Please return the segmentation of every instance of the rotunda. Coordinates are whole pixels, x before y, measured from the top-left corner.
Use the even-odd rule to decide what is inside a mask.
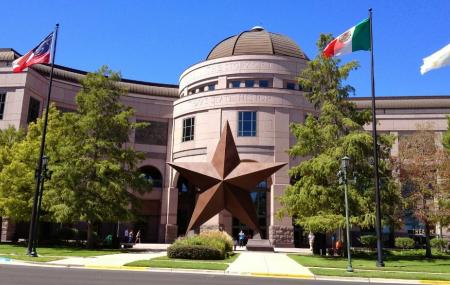
[[[266,192],[254,192],[252,196],[263,238],[268,238],[275,246],[294,246],[294,230],[291,217],[277,218],[276,213],[280,206],[276,198],[281,195],[290,181],[288,174],[289,167],[300,162],[289,158],[287,151],[294,141],[289,129],[290,123],[303,121],[307,114],[316,112],[304,97],[304,92],[295,79],[305,67],[309,59],[296,43],[287,36],[269,32],[262,27],[256,26],[248,31],[226,38],[213,47],[204,61],[193,65],[183,72],[180,78],[179,90],[180,98],[174,102],[173,121],[173,133],[171,149],[171,162],[210,162],[224,125],[229,122],[240,158],[245,161],[268,162],[284,162],[289,164],[258,185],[259,190],[266,188]],[[166,223],[166,241],[171,239],[168,235],[184,235],[193,210],[198,192],[194,181],[189,181],[172,169],[171,177],[170,194],[166,200],[169,211]],[[200,226],[197,230],[210,229],[223,229],[235,237],[242,228],[248,235],[252,234],[247,227],[225,210]]]

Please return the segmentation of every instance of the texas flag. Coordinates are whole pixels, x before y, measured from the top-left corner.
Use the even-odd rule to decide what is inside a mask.
[[[23,56],[13,61],[13,72],[16,73],[20,72],[24,69],[32,65],[37,64],[46,63],[50,63],[51,53],[51,49],[53,41],[53,37],[54,33],[52,32],[37,46],[32,50]]]

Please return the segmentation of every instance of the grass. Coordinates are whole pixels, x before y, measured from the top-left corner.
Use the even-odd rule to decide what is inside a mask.
[[[5,257],[13,259],[27,261],[46,262],[58,260],[68,257],[88,257],[102,255],[113,254],[121,252],[120,250],[91,250],[82,248],[72,247],[38,247],[37,250],[39,257],[31,257],[26,255],[27,248],[23,245],[0,244],[0,257]]]
[[[154,258],[149,260],[141,260],[125,264],[125,266],[150,267],[165,268],[188,269],[193,269],[216,270],[226,270],[231,263],[235,261],[239,254],[234,254],[228,258],[224,260],[199,260],[177,259],[171,259],[166,256]]]
[[[303,256],[292,254],[288,256],[303,266],[309,267],[312,272],[317,275],[334,276],[374,277],[379,278],[414,279],[446,280],[450,280],[450,255],[435,252],[435,258],[431,259],[424,258],[424,250],[412,250],[410,251],[386,251],[385,260],[385,267],[376,267],[376,256],[372,253],[367,254],[361,253],[357,253],[352,256],[352,265],[355,271],[354,273],[349,273],[345,271],[347,264],[347,259],[342,257]]]
[[[16,260],[26,261],[41,262],[49,262],[59,260],[64,258],[62,257],[51,257],[43,256],[33,257],[25,255],[6,255],[0,254],[0,258],[8,258]]]
[[[346,272],[345,269],[339,269],[317,268],[310,268],[311,272],[316,275],[327,276],[361,277],[374,278],[404,279],[423,280],[439,280],[450,281],[450,274],[439,274],[421,273],[401,272],[369,271],[361,271],[355,270],[355,272],[351,273]]]
[[[433,273],[450,273],[450,255],[436,255],[436,257],[432,259],[424,259],[424,252],[420,250],[406,252],[388,251],[384,261],[385,261],[385,267],[376,267],[375,261],[376,257],[371,254],[356,254],[352,259],[352,264],[355,269],[372,269],[384,271],[426,272]],[[310,256],[288,255],[297,262],[305,266],[310,267],[343,268],[347,268],[347,259],[342,257],[332,257]]]

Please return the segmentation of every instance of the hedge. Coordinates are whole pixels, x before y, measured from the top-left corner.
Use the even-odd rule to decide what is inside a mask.
[[[170,258],[203,259],[225,259],[233,249],[233,240],[227,233],[220,231],[206,231],[196,235],[178,238],[169,248],[167,256]]]
[[[395,238],[395,246],[403,249],[412,248],[414,247],[415,243],[416,242],[412,239],[407,237],[397,237],[399,238]]]
[[[362,245],[371,249],[375,248],[377,244],[377,237],[373,235],[364,235],[360,237],[360,241]]]
[[[201,260],[216,260],[225,259],[224,253],[218,249],[212,247],[201,245],[173,245],[168,248],[167,255],[170,258],[192,259]]]
[[[446,248],[448,243],[447,241],[443,239],[438,237],[439,238],[435,238],[430,241],[430,245],[434,248],[439,249],[437,250],[444,251]]]

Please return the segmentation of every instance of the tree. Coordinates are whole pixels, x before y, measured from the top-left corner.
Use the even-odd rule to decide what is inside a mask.
[[[14,144],[23,140],[25,136],[25,133],[23,129],[19,129],[17,130],[14,126],[10,126],[5,129],[0,129],[0,171],[6,165],[10,163],[11,155],[11,150]]]
[[[450,151],[450,116],[446,119],[448,119],[448,130],[444,133],[443,140],[443,144],[445,148],[449,153]]]
[[[143,154],[133,149],[129,143],[129,137],[136,128],[145,126],[145,124],[130,122],[134,110],[122,104],[119,99],[126,92],[119,86],[120,76],[103,66],[97,73],[89,74],[81,81],[82,89],[76,97],[78,108],[76,113],[61,113],[53,105],[49,111],[47,139],[45,153],[49,158],[49,167],[53,174],[51,180],[46,180],[42,203],[43,218],[51,221],[62,222],[74,222],[83,221],[88,223],[88,246],[94,246],[93,226],[96,222],[126,220],[132,218],[130,207],[135,208],[139,206],[131,191],[142,193],[150,188],[151,184],[140,173],[136,168],[138,162],[143,158]],[[25,138],[23,133],[9,129],[0,132],[0,214],[19,220],[29,220],[35,188],[35,172],[43,127],[43,118],[29,125]]]
[[[420,125],[417,131],[411,135],[401,136],[399,139],[399,178],[403,185],[403,195],[406,201],[406,207],[424,226],[424,230],[426,242],[426,257],[431,258],[432,255],[430,243],[431,229],[437,223],[445,226],[449,221],[450,217],[447,206],[450,198],[449,192],[448,175],[450,170],[449,165],[450,163],[448,154],[441,150],[437,145],[434,131],[427,125]]]
[[[128,144],[130,135],[134,129],[144,125],[131,122],[133,111],[118,100],[126,93],[119,85],[120,75],[110,70],[106,67],[102,67],[98,72],[89,74],[81,81],[82,87],[76,98],[78,108],[76,113],[65,113],[61,121],[64,125],[54,137],[49,136],[48,145],[58,145],[51,165],[53,176],[49,183],[49,190],[44,193],[44,207],[53,214],[53,219],[59,222],[76,221],[85,221],[88,226],[88,246],[94,246],[93,226],[96,222],[107,221],[127,220],[131,217],[130,206],[137,205],[133,194],[127,190],[131,190],[142,193],[148,189],[149,184],[137,169],[137,163],[143,158],[143,154],[135,150]],[[62,135],[65,139],[59,140]]]
[[[351,158],[350,180],[353,173],[356,177],[356,184],[349,185],[349,204],[352,224],[366,228],[372,228],[375,223],[375,198],[373,172],[373,154],[373,143],[371,134],[363,129],[364,125],[370,122],[371,114],[369,110],[357,111],[354,104],[347,99],[354,92],[354,88],[343,83],[348,77],[351,71],[358,68],[358,64],[353,61],[340,65],[340,60],[335,58],[328,59],[321,56],[321,52],[328,42],[332,39],[331,35],[321,35],[317,44],[320,54],[313,60],[309,62],[307,68],[300,74],[299,82],[304,89],[310,91],[304,94],[310,102],[320,111],[317,118],[310,113],[304,123],[295,123],[291,125],[291,130],[296,139],[296,143],[288,150],[291,157],[299,156],[305,159],[298,165],[293,166],[290,170],[290,174],[294,181],[292,185],[288,186],[280,200],[282,207],[280,214],[288,214],[295,217],[295,222],[300,225],[308,231],[319,232],[330,232],[345,226],[344,192],[339,183],[337,175],[340,167],[340,159],[346,155]],[[400,195],[396,186],[391,177],[390,163],[388,159],[393,138],[382,134],[379,138],[380,150],[380,169],[382,201],[382,212],[384,216],[385,222],[392,222],[395,209],[394,205],[399,202]]]
[[[25,132],[21,129],[17,130],[14,126],[10,126],[4,130],[0,130],[0,216],[4,216],[14,218],[16,218],[17,211],[12,210],[16,207],[10,207],[12,200],[15,201],[11,204],[16,204],[19,197],[15,195],[11,197],[8,196],[9,189],[13,187],[18,184],[8,184],[8,175],[6,175],[9,167],[14,160],[15,153],[14,145],[24,140]]]
[[[35,172],[39,155],[39,150],[43,127],[43,119],[39,118],[36,122],[31,123],[28,127],[26,134],[24,130],[17,131],[13,128],[9,128],[3,131],[0,135],[0,144],[7,147],[0,147],[0,158],[2,166],[0,166],[0,214],[14,219],[18,221],[28,221],[30,217],[35,188]],[[67,123],[64,119],[64,117],[52,104],[49,113],[46,154],[51,157],[57,157],[59,147],[64,140],[71,140],[61,131],[67,128]],[[44,218],[51,220],[51,216],[46,215]]]

